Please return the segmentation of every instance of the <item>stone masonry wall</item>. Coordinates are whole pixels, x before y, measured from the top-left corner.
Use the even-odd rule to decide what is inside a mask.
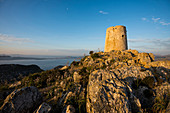
[[[115,27],[113,26],[108,28],[106,32],[105,48],[104,52],[108,52],[112,50],[126,50],[128,49],[127,45],[127,41],[126,28],[127,27],[123,26],[119,25],[121,26],[115,26]]]

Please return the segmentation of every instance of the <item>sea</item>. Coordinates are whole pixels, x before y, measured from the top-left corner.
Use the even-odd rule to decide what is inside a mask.
[[[73,61],[77,61],[80,59],[70,58],[62,58],[60,59],[46,59],[38,60],[30,59],[18,60],[20,59],[16,60],[0,60],[0,65],[3,64],[16,64],[29,65],[33,64],[38,65],[41,69],[45,70],[49,70],[55,68],[56,66],[63,65],[63,66],[66,65],[70,65]]]

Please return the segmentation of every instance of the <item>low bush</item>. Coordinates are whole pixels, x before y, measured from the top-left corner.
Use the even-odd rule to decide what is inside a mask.
[[[166,94],[160,96],[157,96],[154,100],[155,102],[152,109],[154,113],[165,113],[167,107],[169,102],[170,97],[170,93]]]
[[[78,61],[73,61],[71,64],[71,65],[78,66],[80,62]]]
[[[97,53],[93,53],[95,54],[91,54],[91,56],[93,59],[98,58],[100,58],[100,55]]]

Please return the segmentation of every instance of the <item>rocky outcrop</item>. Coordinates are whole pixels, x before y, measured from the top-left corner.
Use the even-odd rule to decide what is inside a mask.
[[[76,83],[80,83],[80,81],[82,78],[81,74],[80,76],[78,72],[74,72],[73,76],[75,84]]]
[[[11,64],[3,64],[5,65],[0,65],[0,84],[4,84],[5,82],[9,83],[16,80],[21,80],[23,77],[33,73],[40,72],[43,70],[41,68],[36,65],[27,65]]]
[[[51,109],[51,106],[44,102],[43,102],[36,111],[33,112],[36,113],[49,113]]]
[[[18,89],[14,91],[9,95],[7,97],[4,101],[4,104],[1,106],[0,111],[2,113],[32,113],[42,102],[42,98],[40,93],[36,87],[30,86],[32,87],[27,87],[20,89]]]
[[[40,89],[42,95],[45,103],[33,104],[36,106],[31,106],[33,102],[31,102],[27,107],[24,102],[28,103],[27,100],[33,101],[30,99],[26,99],[31,97],[27,94],[32,94],[30,90],[25,93],[20,89],[15,91],[7,97],[1,111],[3,110],[7,110],[7,112],[16,112],[14,108],[18,109],[19,112],[26,112],[23,110],[29,109],[28,112],[43,112],[72,113],[76,112],[91,113],[101,113],[105,112],[116,113],[120,112],[133,113],[141,112],[145,113],[152,112],[159,112],[163,113],[168,111],[169,104],[170,86],[169,88],[170,76],[170,61],[154,61],[154,55],[150,53],[140,53],[136,50],[113,50],[109,52],[97,52],[99,53],[90,52],[90,55],[85,57],[79,61],[72,62],[70,66],[66,66],[53,69],[45,71],[38,73],[31,74],[20,81],[18,81],[13,84],[9,84],[7,88],[10,88],[11,92],[14,88],[30,86],[35,86]],[[6,92],[5,89],[1,91]],[[18,108],[16,104],[20,106]],[[22,105],[18,103],[22,103]]]
[[[90,113],[98,113],[105,112],[114,113],[119,111],[128,113],[133,111],[137,112],[139,111],[141,106],[139,100],[135,99],[134,95],[131,93],[129,88],[124,81],[121,81],[121,79],[119,79],[117,75],[109,71],[99,70],[97,72],[97,70],[93,72],[92,73],[89,77],[89,82],[87,88],[87,104],[86,102],[87,112]],[[131,106],[131,102],[133,102],[133,107]],[[134,107],[135,105],[135,109]]]
[[[63,111],[61,112],[64,113],[75,113],[75,108],[71,105],[67,105]]]

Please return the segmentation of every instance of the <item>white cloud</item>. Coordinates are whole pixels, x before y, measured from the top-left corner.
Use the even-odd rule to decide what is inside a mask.
[[[128,40],[130,47],[131,48],[136,49],[147,52],[151,52],[159,54],[169,54],[170,52],[170,45],[169,47],[170,43],[170,38],[154,39],[149,39],[143,38],[141,39],[128,39]]]
[[[108,12],[100,11],[99,12],[99,13],[104,14],[110,14]]]
[[[145,18],[144,18],[140,18],[144,21],[148,20]]]
[[[161,21],[160,24],[165,25],[170,25],[170,23],[166,23]]]
[[[155,22],[156,22],[161,19],[159,18],[154,18],[153,16],[152,20]]]
[[[21,43],[26,42],[34,42],[28,38],[18,38],[4,34],[0,34],[0,41],[11,42],[17,42]]]
[[[164,20],[160,18],[156,18],[152,17],[151,19],[154,23],[158,23],[162,25],[170,25],[170,23],[167,23],[163,21]],[[144,21],[150,22],[149,21],[147,18],[143,17],[144,18],[140,18]]]

